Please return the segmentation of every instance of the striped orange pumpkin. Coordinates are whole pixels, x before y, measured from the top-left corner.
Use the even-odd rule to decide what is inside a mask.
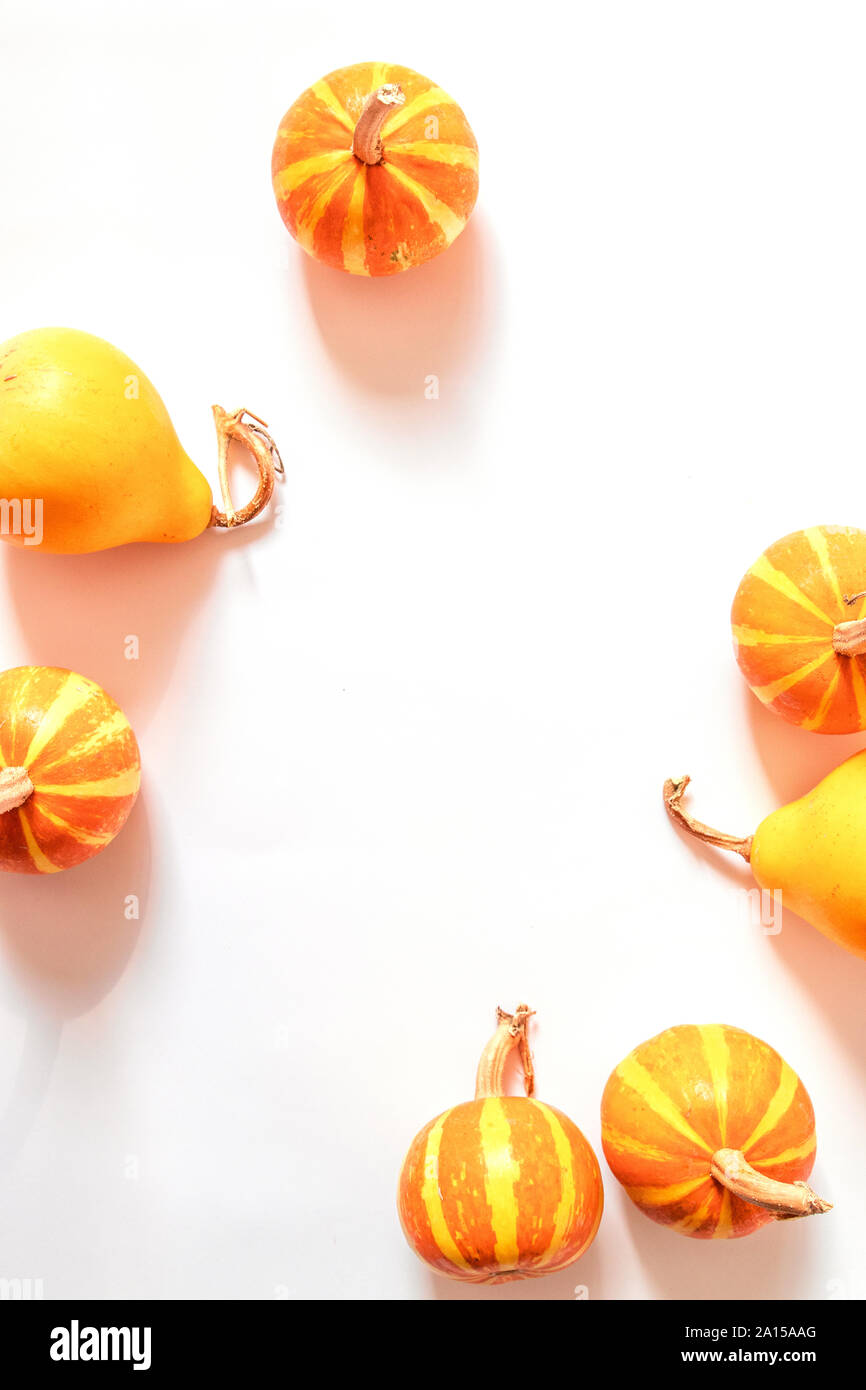
[[[597,1157],[579,1129],[561,1112],[532,1098],[534,1080],[525,1027],[531,1012],[522,1004],[512,1016],[500,1010],[498,1026],[479,1063],[475,1100],[452,1107],[425,1126],[414,1139],[403,1165],[398,1192],[399,1217],[409,1245],[433,1270],[458,1280],[476,1283],[499,1283],[558,1271],[582,1256],[594,1238],[602,1216],[603,1192]],[[503,1073],[508,1054],[519,1046],[525,1073],[526,1097],[508,1097],[503,1094]]]
[[[291,106],[280,124],[273,151],[272,177],[279,210],[287,227],[307,253],[331,266],[365,276],[391,275],[426,262],[448,247],[464,227],[476,202],[478,187],[478,154],[476,141],[461,109],[440,87],[407,67],[382,63],[363,63],[336,70],[306,90]]]
[[[652,1219],[683,1234],[703,1239],[746,1236],[774,1219],[809,1215],[830,1209],[805,1183],[814,1163],[816,1143],[813,1107],[798,1076],[769,1045],[741,1029],[720,1025],[685,1025],[668,1029],[635,1049],[610,1075],[602,1100],[602,1136],[605,1156],[614,1174],[636,1205]]]
[[[95,682],[62,668],[25,666],[0,673],[0,871],[51,874],[78,864],[101,851],[121,829],[134,803],[140,785],[140,761],[136,739],[121,709]]]
[[[866,531],[838,526],[818,526],[790,534],[768,548],[742,579],[732,606],[732,625],[737,661],[750,687],[764,704],[789,721],[808,730],[832,735],[866,730]]]

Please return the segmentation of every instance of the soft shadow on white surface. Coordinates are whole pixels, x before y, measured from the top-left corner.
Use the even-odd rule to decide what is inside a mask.
[[[95,1007],[116,984],[134,951],[146,915],[151,861],[150,839],[146,809],[141,795],[119,835],[100,855],[75,868],[51,876],[4,875],[0,903],[0,946],[4,967],[3,985],[10,1009],[26,1017],[25,1035],[16,1071],[5,1088],[8,1097],[0,1113],[0,1168],[12,1162],[28,1135],[48,1090],[65,1023]],[[137,917],[126,917],[127,902],[133,894],[137,900]]]
[[[605,1268],[605,1220],[624,1212],[626,1232],[642,1265],[647,1297],[662,1300],[684,1299],[699,1300],[738,1298],[753,1300],[823,1297],[824,1290],[814,1288],[815,1252],[822,1238],[818,1222],[833,1219],[833,1214],[799,1222],[777,1223],[739,1240],[704,1241],[681,1236],[649,1220],[629,1201],[605,1167],[605,1205],[610,1208],[592,1247],[577,1263],[554,1275],[491,1286],[471,1285],[429,1274],[429,1296],[439,1301],[578,1301],[620,1297],[616,1271]]]
[[[808,792],[834,768],[866,745],[863,734],[839,735],[825,735],[802,730],[766,708],[744,684],[743,696],[746,715],[754,744],[776,798],[775,805],[767,807],[767,812],[801,797]]]
[[[644,1216],[622,1192],[610,1191],[609,1201],[623,1204],[629,1236],[642,1264],[648,1298],[706,1300],[739,1298],[751,1300],[811,1298],[821,1292],[814,1288],[815,1253],[822,1241],[821,1222],[833,1220],[833,1213],[804,1220],[774,1223],[740,1239],[707,1241],[687,1237],[666,1229]]]
[[[482,217],[476,213],[453,245],[429,263],[392,277],[371,278],[349,274],[321,264],[298,250],[310,305],[323,341],[336,367],[362,391],[393,396],[416,396],[424,404],[420,385],[430,373],[444,377],[470,370],[485,345],[496,300],[492,243]]]
[[[22,652],[6,664],[34,664],[67,667],[100,682],[123,708],[136,732],[140,732],[144,718],[157,708],[169,689],[176,656],[187,627],[217,581],[219,566],[231,551],[254,543],[273,523],[272,516],[235,531],[208,531],[191,541],[174,544],[137,544],[85,555],[50,555],[4,545],[3,564],[8,598],[20,628]],[[127,660],[125,646],[128,635],[139,639],[139,659]],[[244,496],[240,480],[235,495]]]
[[[31,998],[61,1018],[72,1018],[93,1008],[117,982],[133,951],[147,910],[151,863],[151,845],[144,794],[140,795],[124,828],[104,851],[77,867],[52,875],[4,875],[0,905],[0,947],[6,964],[18,981],[17,998],[26,990],[28,1006]],[[138,899],[138,917],[130,919],[125,915],[126,900],[133,895]]]
[[[433,1274],[430,1275],[430,1296],[438,1301],[490,1301],[494,1302],[525,1301],[573,1301],[586,1298],[585,1289],[589,1290],[589,1297],[592,1298],[592,1251],[573,1265],[555,1274],[535,1278],[518,1280],[507,1284],[483,1285],[465,1284]]]
[[[549,1301],[589,1301],[600,1299],[604,1275],[604,1215],[598,1234],[587,1252],[577,1261],[557,1273],[500,1284],[482,1285],[466,1283],[427,1271],[428,1296],[438,1301],[500,1302]],[[608,1198],[609,1175],[604,1174],[606,1202]]]
[[[827,1022],[862,1071],[866,1069],[866,1032],[863,1025],[863,1001],[866,994],[866,962],[846,951],[791,911],[784,910],[780,934],[766,938],[783,965],[796,979],[802,992],[815,1000]],[[820,1081],[826,1102],[836,1097],[836,1089],[826,1079],[811,1075],[807,1068],[809,1053],[804,1039],[804,1052],[797,1068],[803,1075],[804,1085],[811,1090],[817,1113],[819,1142],[820,1147],[820,1104],[816,1092]]]
[[[49,1087],[51,1075],[58,1054],[63,1026],[62,1020],[50,1009],[40,1010],[33,1008],[30,1013],[19,1056],[8,1086],[3,1086],[8,1096],[0,1112],[0,1171],[12,1166],[34,1123]]]

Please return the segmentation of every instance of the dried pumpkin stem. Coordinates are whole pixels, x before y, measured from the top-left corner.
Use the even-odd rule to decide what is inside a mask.
[[[235,528],[251,520],[264,510],[273,495],[276,474],[284,475],[284,467],[275,443],[270,435],[264,422],[244,408],[230,413],[215,405],[213,411],[219,446],[219,478],[224,510],[213,507],[210,525],[225,528]],[[235,509],[231,494],[228,475],[228,453],[231,440],[236,440],[246,447],[255,459],[259,470],[259,485],[253,499],[240,510]]]
[[[834,628],[832,640],[833,649],[839,655],[849,657],[856,657],[866,654],[866,620],[861,619],[840,623]]]
[[[733,1194],[770,1212],[777,1219],[788,1219],[823,1213],[832,1209],[833,1204],[823,1201],[806,1182],[784,1183],[765,1176],[751,1166],[741,1151],[730,1149],[720,1149],[712,1156],[711,1175]]]
[[[375,165],[381,162],[383,154],[381,131],[384,122],[393,111],[404,104],[405,96],[400,86],[396,84],[385,84],[367,98],[355,128],[352,147],[353,153],[360,161],[368,165]]]
[[[512,1015],[497,1007],[497,1029],[482,1053],[477,1072],[475,1099],[504,1096],[504,1074],[508,1058],[515,1048],[519,1049],[521,1063],[524,1073],[524,1087],[527,1095],[531,1096],[534,1091],[534,1067],[527,1034],[528,1021],[534,1012],[526,1004],[520,1004]]]
[[[0,772],[0,814],[11,811],[24,804],[35,790],[26,768],[17,766],[3,768]]]
[[[863,655],[866,651],[866,619],[860,619],[837,624],[834,628],[832,640],[833,649],[839,655],[851,657]],[[866,596],[866,590],[851,595],[843,594],[844,603],[848,606],[852,606]]]
[[[677,779],[666,779],[663,792],[665,806],[672,820],[680,827],[703,842],[727,850],[738,853],[748,862],[751,856],[752,837],[740,838],[720,832],[690,816],[681,805],[681,799],[691,779],[687,775]]]

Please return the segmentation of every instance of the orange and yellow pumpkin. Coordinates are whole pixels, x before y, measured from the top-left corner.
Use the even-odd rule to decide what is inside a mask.
[[[790,722],[812,731],[834,735],[866,730],[866,532],[848,527],[818,526],[790,534],[769,547],[743,577],[734,599],[731,618],[737,661],[751,689],[764,704]]]
[[[460,107],[435,83],[404,66],[367,62],[339,69],[312,85],[291,106],[280,124],[271,160],[273,185],[282,220],[306,252],[331,266],[364,276],[390,276],[423,263],[445,250],[462,231],[474,207],[478,190],[478,152],[475,138]]]
[[[650,1218],[684,1235],[705,1239],[745,1236],[775,1219],[799,1217],[831,1209],[805,1182],[813,1167],[816,1146],[814,1112],[808,1095],[797,1075],[769,1045],[741,1029],[721,1025],[672,1027],[636,1048],[610,1075],[602,1099],[602,1137],[606,1162],[633,1202]]]
[[[0,871],[28,873],[54,873],[78,864],[98,853],[112,840],[125,823],[140,787],[140,762],[137,741],[121,708],[93,681],[61,668],[25,666],[0,673]]]
[[[458,1280],[476,1283],[496,1283],[552,1273],[578,1260],[594,1239],[602,1215],[603,1195],[598,1159],[576,1125],[560,1111],[533,1098],[534,1080],[525,1027],[531,1012],[522,1004],[512,1016],[499,1010],[497,1030],[483,1054],[478,1069],[475,1100],[452,1107],[426,1125],[415,1138],[404,1161],[399,1183],[398,1206],[401,1224],[410,1246],[433,1270]],[[518,1046],[525,1071],[526,1097],[506,1097],[502,1086],[507,1055]]]

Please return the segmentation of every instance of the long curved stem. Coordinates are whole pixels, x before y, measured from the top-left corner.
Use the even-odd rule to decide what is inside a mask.
[[[245,524],[263,511],[272,497],[277,474],[284,474],[284,468],[277,446],[268,432],[266,423],[244,408],[230,414],[216,404],[212,409],[218,437],[219,455],[219,477],[223,506],[223,511],[214,505],[210,524],[215,527],[232,528]],[[254,457],[259,470],[259,485],[253,499],[239,510],[235,509],[231,494],[228,475],[228,453],[230,442],[234,439],[244,445]]]
[[[34,788],[26,768],[19,766],[3,768],[0,772],[0,815],[13,810],[20,806],[32,795]]]
[[[663,793],[665,806],[671,818],[678,826],[703,842],[727,850],[738,853],[749,863],[751,855],[752,837],[740,838],[717,831],[692,817],[685,811],[681,804],[682,797],[691,780],[687,775],[677,779],[667,779],[664,784]]]
[[[400,86],[396,84],[385,84],[367,98],[355,127],[352,150],[354,155],[362,162],[368,165],[375,165],[381,162],[383,155],[381,131],[385,121],[394,110],[404,104],[405,96]]]
[[[534,1014],[526,1004],[519,1004],[513,1015],[497,1007],[497,1029],[482,1053],[477,1072],[475,1099],[498,1097],[505,1094],[504,1077],[507,1060],[514,1049],[518,1047],[524,1074],[524,1087],[527,1095],[531,1096],[534,1091],[534,1067],[527,1034],[528,1019]]]
[[[735,1195],[768,1211],[777,1219],[790,1219],[828,1212],[833,1204],[823,1201],[806,1182],[783,1183],[767,1177],[754,1169],[740,1150],[720,1149],[713,1155],[711,1168],[712,1176]]]

